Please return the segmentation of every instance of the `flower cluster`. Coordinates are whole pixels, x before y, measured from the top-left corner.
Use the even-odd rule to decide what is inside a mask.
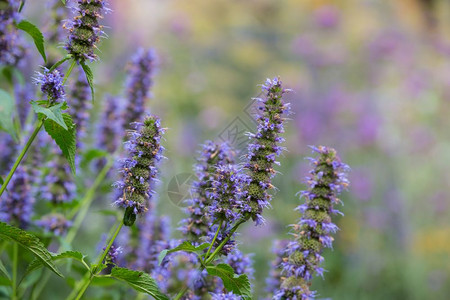
[[[0,202],[0,220],[22,228],[26,228],[30,224],[34,201],[31,192],[30,194],[31,185],[30,178],[27,172],[23,167],[19,166],[13,176],[6,195]]]
[[[262,87],[265,97],[264,99],[258,98],[256,100],[261,103],[259,109],[257,133],[254,134],[250,133],[249,137],[254,140],[248,145],[248,152],[246,156],[246,167],[249,171],[251,180],[246,189],[247,194],[245,198],[245,202],[242,209],[255,221],[257,225],[263,222],[262,212],[264,208],[270,205],[271,196],[267,191],[272,188],[271,180],[275,174],[273,167],[274,164],[279,164],[275,159],[282,153],[283,149],[279,144],[285,140],[279,135],[284,132],[284,128],[285,116],[289,113],[290,105],[284,102],[283,97],[285,93],[291,91],[282,87],[282,83],[278,77],[273,79],[268,79]]]
[[[51,233],[57,236],[64,236],[67,232],[68,229],[72,226],[72,222],[66,219],[64,215],[57,213],[52,213],[42,217],[40,220],[36,221],[36,225],[42,228],[43,228],[46,233]]]
[[[19,13],[18,13],[21,1],[16,0],[0,0],[0,65],[10,65],[15,66],[23,56],[25,48],[21,39],[15,27],[14,23],[19,21]]]
[[[99,41],[100,37],[104,34],[102,30],[103,26],[99,24],[99,19],[103,18],[103,14],[109,11],[106,0],[77,0],[77,6],[73,8],[74,12],[76,15],[73,19],[68,21],[64,24],[64,28],[68,29],[69,33],[68,37],[68,41],[65,46],[65,48],[72,57],[78,61],[83,61],[87,59],[93,61],[97,59],[97,56],[94,52],[96,45]]]
[[[161,128],[160,119],[155,116],[149,116],[144,119],[143,123],[134,122],[132,125],[137,129],[129,132],[130,140],[126,142],[125,146],[129,153],[129,157],[121,161],[122,166],[121,171],[123,179],[115,183],[118,193],[118,198],[115,202],[116,205],[126,208],[126,213],[124,219],[125,225],[131,226],[134,222],[137,214],[147,211],[150,205],[149,201],[153,193],[152,188],[158,172],[156,165],[163,157],[162,152],[164,148],[160,145],[161,139],[166,129]],[[126,220],[127,216],[131,218],[129,222]]]
[[[63,82],[63,77],[65,76],[56,69],[50,72],[48,68],[44,68],[44,73],[37,72],[37,76],[35,79],[35,83],[41,86],[41,90],[43,94],[47,96],[51,103],[54,103],[60,100],[64,100],[65,96],[65,92]]]
[[[217,223],[224,222],[230,224],[237,220],[241,216],[239,208],[240,206],[240,199],[246,195],[246,191],[242,190],[244,186],[250,183],[249,177],[242,173],[242,171],[235,166],[237,165],[228,164],[224,165],[218,165],[214,173],[215,177],[211,185],[211,189],[207,191],[207,195],[210,200],[209,209],[210,218],[213,223]]]
[[[107,255],[105,259],[105,264],[110,265],[115,265],[117,264],[119,255],[122,253],[122,248],[117,246],[113,244],[108,251]],[[107,248],[103,248],[104,251]]]
[[[339,228],[332,222],[331,215],[341,213],[333,207],[337,204],[342,202],[337,196],[349,185],[346,177],[349,167],[340,161],[334,149],[321,146],[311,148],[319,154],[318,158],[310,158],[313,169],[307,179],[308,189],[299,193],[305,198],[306,202],[296,208],[303,214],[298,224],[292,224],[294,239],[286,248],[286,259],[282,262],[283,274],[287,277],[282,280],[280,290],[276,292],[274,299],[310,299],[316,297],[316,292],[309,289],[310,282],[314,274],[322,276],[324,271],[319,265],[324,259],[321,254],[324,248],[331,248],[333,239],[331,234],[336,232]]]
[[[146,50],[140,47],[132,58],[128,68],[127,77],[126,88],[127,106],[124,112],[124,125],[127,125],[135,120],[141,119],[145,111],[145,102],[149,95],[149,91],[153,83],[153,75],[155,68],[155,55],[153,49]]]
[[[80,139],[84,138],[86,133],[86,129],[89,117],[89,111],[92,105],[90,99],[90,94],[91,94],[89,85],[83,72],[79,72],[77,80],[75,81],[71,88],[70,98],[70,102],[73,120],[77,127],[77,141],[78,145],[77,148],[81,147]]]
[[[194,167],[198,180],[192,183],[192,193],[194,197],[187,201],[188,206],[185,211],[188,216],[186,219],[182,220],[180,229],[184,235],[192,241],[196,243],[200,242],[202,237],[206,236],[211,230],[211,221],[209,215],[206,213],[211,202],[208,196],[208,192],[212,187],[215,177],[216,168],[220,166],[226,165],[234,163],[234,154],[231,148],[225,143],[221,144],[217,144],[211,141],[206,141],[201,150],[197,163]]]

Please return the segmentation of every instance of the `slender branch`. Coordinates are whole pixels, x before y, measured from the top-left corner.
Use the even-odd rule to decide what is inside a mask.
[[[214,244],[217,238],[223,224],[223,220],[222,220],[219,225],[216,232],[214,237],[210,245],[210,246],[205,255],[205,260],[207,260],[208,256],[211,251]]]
[[[69,77],[72,71],[76,64],[76,60],[73,60],[63,80],[62,85],[64,85]]]
[[[248,219],[241,219],[241,220],[237,222],[235,226],[231,229],[227,236],[216,249],[211,255],[207,260],[206,258],[205,264],[208,265],[222,249],[226,243],[227,243],[234,233],[238,228],[241,224],[245,223]]]

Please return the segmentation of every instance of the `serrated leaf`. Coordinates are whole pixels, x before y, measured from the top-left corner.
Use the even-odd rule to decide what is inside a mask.
[[[43,245],[37,237],[21,229],[14,227],[0,221],[0,238],[8,239],[19,244],[24,248],[32,252],[38,259],[42,261],[43,265],[47,267],[59,276],[64,277],[56,267],[52,260],[52,256],[50,253]]]
[[[46,57],[44,43],[44,37],[40,30],[35,25],[30,22],[26,20],[22,20],[21,22],[17,24],[17,28],[18,28],[24,31],[30,35],[33,39],[36,47],[39,52],[44,60],[45,64],[47,62]]]
[[[234,293],[242,296],[246,299],[252,299],[251,289],[251,285],[246,274],[239,275],[235,274],[233,269],[230,265],[221,263],[215,266],[207,266],[206,269],[209,275],[216,276],[221,278],[225,287],[228,291],[232,291]]]
[[[62,110],[67,104],[63,102],[48,108],[40,106],[37,102],[31,100],[31,104],[34,111],[38,114],[42,114],[49,118],[51,120],[55,122],[60,126],[66,130],[68,130],[68,127],[65,122],[62,115],[63,115]]]
[[[14,125],[13,118],[14,106],[15,104],[13,99],[10,95],[10,94],[5,91],[1,89],[0,90],[0,126],[8,133],[17,141],[17,137]]]
[[[0,271],[9,279],[11,279],[9,274],[6,268],[1,260],[0,261]]]
[[[160,291],[155,280],[147,273],[126,269],[127,268],[114,267],[111,271],[111,276],[127,283],[134,289],[140,292],[148,294],[155,298],[157,300],[169,300],[169,298]]]
[[[91,90],[92,101],[94,101],[94,93],[93,78],[93,74],[91,70],[88,65],[86,65],[85,61],[80,61],[80,63],[84,72],[86,76],[86,78]]]
[[[60,125],[50,119],[46,119],[44,122],[44,127],[48,134],[54,139],[56,143],[60,148],[64,156],[67,160],[74,175],[76,171],[75,165],[76,143],[76,127],[72,120],[71,116],[69,114],[63,113],[62,116],[68,130],[64,130]]]
[[[166,249],[160,252],[158,256],[158,264],[160,265],[163,260],[167,254],[179,251],[192,252],[198,252],[203,250],[209,247],[211,245],[208,243],[204,243],[198,246],[197,247],[193,245],[188,241],[184,241],[183,243],[176,247],[172,249]]]
[[[52,258],[53,261],[56,261],[64,259],[74,259],[80,262],[85,263],[84,260],[85,256],[81,253],[76,251],[67,251],[56,255],[53,255]],[[28,266],[25,273],[24,277],[28,275],[30,273],[42,267],[43,265],[42,261],[38,260],[39,259],[34,259]]]

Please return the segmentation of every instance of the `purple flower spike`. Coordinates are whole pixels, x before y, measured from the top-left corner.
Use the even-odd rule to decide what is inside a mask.
[[[290,108],[289,104],[283,101],[283,95],[291,90],[283,88],[279,78],[265,80],[267,81],[262,85],[262,89],[265,94],[265,99],[256,98],[260,105],[260,112],[257,118],[258,125],[256,134],[249,134],[249,137],[254,140],[248,145],[248,152],[245,165],[250,174],[250,182],[247,186],[246,191],[245,200],[241,209],[245,212],[255,221],[257,225],[263,223],[262,211],[266,207],[270,205],[271,196],[267,191],[272,188],[271,180],[276,173],[272,166],[280,164],[275,160],[281,153],[283,148],[278,145],[285,140],[279,135],[284,132],[284,126],[285,118],[289,113]]]
[[[153,84],[153,76],[155,69],[155,54],[153,50],[145,50],[140,48],[132,58],[128,68],[126,85],[127,103],[123,119],[124,119],[124,125],[127,125],[135,120],[141,119],[145,111],[145,103],[150,95],[150,89]]]
[[[22,228],[26,228],[30,224],[34,200],[31,194],[31,184],[29,176],[23,167],[19,166],[12,178],[12,180],[5,195],[0,202],[0,220],[8,223],[14,226],[18,226]]]
[[[115,202],[116,205],[126,208],[124,220],[125,225],[130,226],[134,223],[137,214],[146,212],[149,208],[153,208],[153,204],[149,203],[152,197],[154,184],[158,173],[156,165],[163,157],[162,153],[164,149],[160,144],[162,136],[166,130],[161,126],[159,117],[154,116],[149,116],[144,119],[143,123],[133,123],[135,130],[129,132],[130,140],[124,144],[129,153],[129,157],[121,161],[122,167],[121,166],[122,180],[114,184],[118,192],[118,198]],[[129,222],[127,220],[128,216],[131,218]]]
[[[77,6],[72,8],[75,15],[72,20],[66,22],[63,27],[69,31],[68,40],[65,46],[65,48],[70,55],[77,61],[83,61],[87,59],[91,61],[97,60],[97,56],[94,52],[96,45],[104,34],[103,30],[103,26],[99,24],[99,20],[103,18],[103,15],[109,11],[106,0],[77,0]]]
[[[197,163],[194,167],[198,180],[192,184],[192,190],[193,198],[187,201],[188,205],[185,211],[188,216],[186,219],[182,220],[180,229],[186,237],[195,243],[200,243],[202,237],[206,236],[212,231],[211,224],[211,218],[208,213],[211,202],[209,196],[209,192],[212,188],[213,184],[216,180],[216,170],[221,166],[234,163],[234,154],[230,147],[226,144],[216,144],[211,141],[207,141],[202,147]]]
[[[313,152],[318,153],[318,158],[309,160],[313,169],[305,180],[309,187],[308,190],[300,192],[300,198],[305,198],[305,204],[301,205],[299,209],[302,213],[301,220],[296,224],[292,225],[294,239],[285,248],[285,257],[281,260],[282,272],[285,277],[281,282],[279,290],[275,292],[274,299],[312,299],[316,296],[316,292],[308,290],[311,282],[313,275],[323,276],[324,269],[319,266],[323,260],[322,253],[325,248],[332,248],[333,237],[330,235],[339,229],[332,221],[331,215],[335,214],[334,204],[342,203],[337,197],[342,190],[348,187],[347,173],[350,167],[340,161],[334,149],[321,146],[312,148]]]
[[[44,68],[44,73],[37,72],[37,76],[35,79],[35,83],[41,86],[41,90],[43,94],[47,96],[49,100],[53,103],[57,102],[61,100],[64,100],[65,96],[65,92],[63,84],[63,79],[64,75],[57,70],[56,69],[51,72],[50,73],[48,68]]]

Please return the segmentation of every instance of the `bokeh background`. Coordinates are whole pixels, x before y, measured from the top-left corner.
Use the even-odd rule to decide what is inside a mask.
[[[183,216],[182,208],[167,193],[171,181],[177,174],[191,174],[198,145],[206,139],[220,140],[229,139],[237,148],[245,149],[242,142],[243,132],[255,129],[251,114],[251,98],[257,96],[266,77],[280,76],[285,85],[295,91],[288,96],[294,112],[287,127],[287,151],[281,159],[280,173],[273,182],[278,189],[272,202],[273,208],[265,212],[266,225],[258,228],[248,223],[239,236],[242,252],[254,253],[255,278],[253,282],[256,299],[264,297],[264,286],[270,262],[274,257],[271,251],[273,240],[288,238],[288,225],[297,221],[299,214],[293,210],[300,202],[295,193],[304,188],[303,179],[309,167],[305,157],[311,153],[308,145],[324,145],[334,147],[351,167],[351,187],[343,196],[345,217],[336,219],[341,231],[336,235],[334,249],[325,252],[325,280],[316,278],[312,284],[322,298],[345,299],[448,299],[450,292],[450,53],[450,2],[442,0],[343,0],[339,1],[287,0],[192,0],[188,1],[176,0],[111,0],[111,13],[105,18],[107,38],[100,44],[100,62],[93,64],[97,96],[92,110],[87,143],[93,140],[99,111],[108,104],[104,94],[123,95],[126,64],[138,47],[154,48],[158,56],[158,68],[152,95],[147,104],[148,110],[160,116],[168,130],[165,143],[167,160],[162,166],[162,182],[159,188],[159,212],[171,216],[173,237],[178,237],[177,224]],[[101,235],[109,226],[109,217],[95,212],[110,205],[111,200],[98,197],[73,247],[93,256]],[[51,14],[50,6],[43,0],[27,2],[23,14],[45,29]],[[41,62],[37,56],[30,68],[36,70]],[[50,298],[58,292],[48,290],[43,294]],[[63,54],[62,48],[53,47],[48,50]],[[88,183],[79,183],[79,191],[83,190]]]

